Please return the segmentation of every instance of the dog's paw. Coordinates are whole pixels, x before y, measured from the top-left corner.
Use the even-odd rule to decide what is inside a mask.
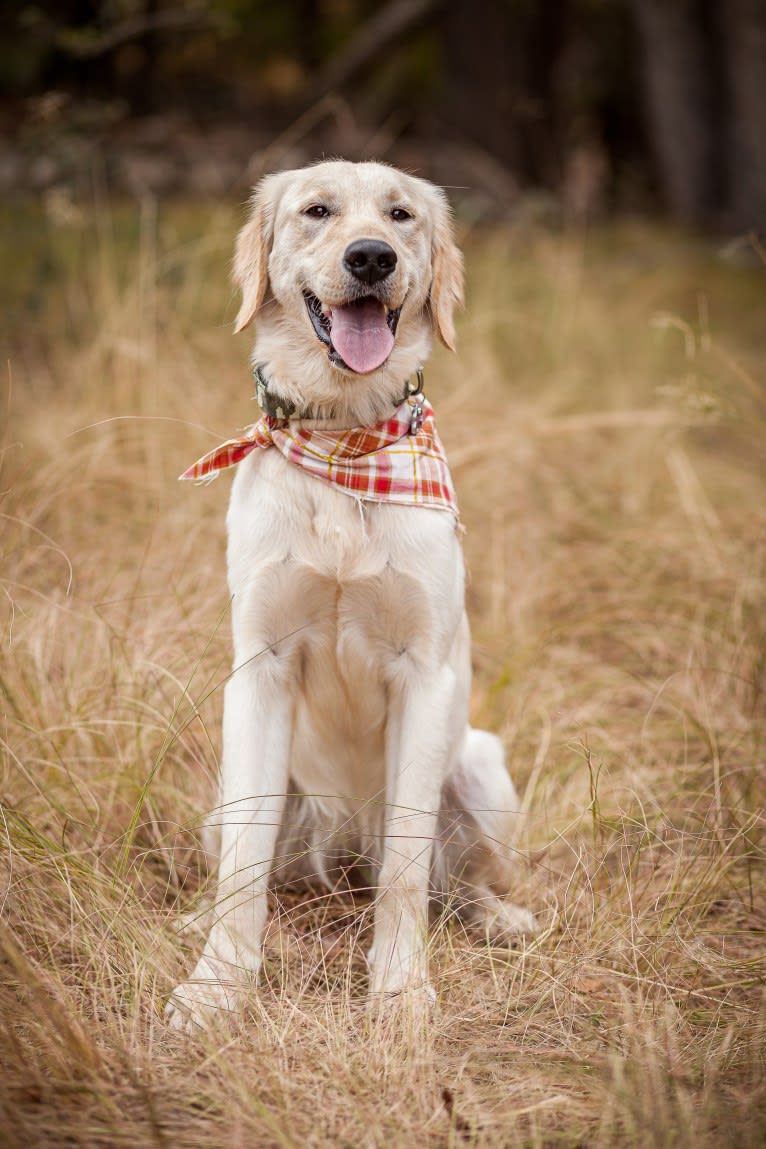
[[[368,1012],[371,1019],[383,1023],[409,1026],[423,1024],[430,1020],[437,1006],[437,999],[435,990],[429,979],[419,982],[410,981],[396,988],[392,987],[371,991],[368,998]]]
[[[367,953],[370,970],[369,1002],[372,1012],[390,1013],[402,1010],[421,1015],[427,1014],[436,1002],[436,993],[428,977],[427,963],[424,952],[417,951],[408,955],[393,954],[389,963],[385,965],[377,960],[375,946]]]
[[[181,915],[175,920],[174,927],[176,933],[180,936],[187,934],[200,936],[206,938],[209,933],[214,916],[214,898],[205,898],[199,904],[197,908]]]
[[[472,931],[478,931],[491,942],[500,944],[517,942],[520,938],[532,936],[538,932],[538,926],[532,913],[524,908],[488,893],[469,901],[464,901],[457,912],[465,925]]]
[[[194,1033],[210,1028],[216,1022],[237,1017],[242,1009],[246,985],[246,974],[229,966],[224,970],[217,968],[220,964],[202,957],[190,979],[175,988],[165,1008],[165,1017],[171,1029],[183,1032]]]
[[[534,935],[538,929],[536,921],[532,913],[523,907],[498,899],[492,899],[491,903],[482,908],[481,914],[477,916],[476,923],[482,927],[492,941],[503,942],[517,941],[521,937]]]
[[[411,980],[397,989],[392,988],[370,993],[366,1007],[367,1031],[371,1039],[384,1041],[389,1051],[421,1048],[422,1042],[427,1041],[435,1018],[438,1014],[438,1004],[435,990],[429,979],[417,982]]]

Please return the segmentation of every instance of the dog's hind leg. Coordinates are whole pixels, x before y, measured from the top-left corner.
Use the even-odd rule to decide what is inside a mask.
[[[519,799],[505,765],[502,743],[494,734],[468,727],[456,764],[443,789],[438,838],[432,875],[432,888],[438,899],[451,901],[463,919],[497,938],[535,932],[535,921],[531,912],[506,900],[513,887],[518,865],[518,852],[513,845],[519,821]]]

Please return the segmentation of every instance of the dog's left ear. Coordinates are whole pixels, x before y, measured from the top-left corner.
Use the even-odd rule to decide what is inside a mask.
[[[443,344],[449,349],[455,351],[454,311],[463,303],[463,257],[454,240],[452,220],[449,205],[443,193],[438,190],[438,195],[432,246],[432,281],[430,291],[430,311],[435,332]]]
[[[244,329],[253,319],[264,300],[268,286],[268,262],[273,234],[273,220],[275,205],[275,177],[264,177],[254,190],[251,200],[251,212],[250,217],[237,236],[232,272],[232,280],[240,288],[242,295],[241,305],[234,326],[235,333]]]

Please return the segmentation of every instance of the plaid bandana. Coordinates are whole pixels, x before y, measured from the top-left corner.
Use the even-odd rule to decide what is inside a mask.
[[[347,494],[361,500],[423,506],[451,511],[458,518],[457,502],[443,447],[436,430],[433,409],[426,399],[418,397],[419,405],[413,409],[408,401],[403,402],[389,419],[368,427],[339,430],[292,428],[289,423],[265,416],[247,429],[242,437],[227,441],[202,457],[179,477],[183,480],[214,478],[218,471],[235,465],[253,450],[276,447],[288,461]]]

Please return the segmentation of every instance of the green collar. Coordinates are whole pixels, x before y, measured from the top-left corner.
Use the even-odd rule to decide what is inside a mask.
[[[269,387],[269,382],[260,365],[255,365],[252,373],[255,380],[257,402],[266,416],[282,421],[316,418],[310,407],[300,409],[291,401],[274,393]],[[415,383],[410,378],[406,381],[403,393],[392,399],[392,405],[395,410],[403,402],[413,396],[423,395],[423,369],[419,366],[416,370]]]

